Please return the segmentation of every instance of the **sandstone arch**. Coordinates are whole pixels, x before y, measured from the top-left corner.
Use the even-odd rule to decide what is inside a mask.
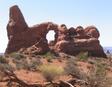
[[[51,22],[47,22],[35,25],[31,27],[28,27],[27,23],[26,23],[24,18],[18,6],[14,5],[16,6],[12,6],[10,9],[9,22],[7,25],[7,30],[9,41],[6,51],[6,53],[9,53],[17,51],[21,49],[22,48],[28,48],[32,46],[33,45],[34,45],[38,48],[40,48],[39,50],[43,51],[38,53],[44,53],[49,50],[48,43],[47,39],[46,38],[47,33],[51,30],[54,30],[55,34],[56,33],[55,37],[56,38],[57,38],[58,25]],[[55,39],[55,43],[56,41],[56,39]],[[38,47],[37,45],[38,42]]]
[[[24,52],[30,52],[36,54],[42,54],[48,52],[48,51],[53,49],[53,51],[58,52],[63,52],[68,54],[75,55],[82,51],[88,51],[91,56],[106,57],[106,56],[101,45],[100,46],[100,42],[98,39],[100,35],[100,34],[96,27],[92,26],[90,26],[84,29],[82,26],[78,26],[76,29],[72,27],[72,29],[68,30],[65,24],[63,24],[59,26],[56,24],[51,22],[47,22],[35,25],[31,27],[28,27],[27,23],[26,23],[24,18],[18,6],[15,5],[10,8],[9,22],[7,25],[7,30],[9,41],[7,46],[6,51],[5,53],[9,53],[8,54],[19,50],[24,48]],[[55,39],[52,45],[52,47],[50,47],[46,38],[47,33],[51,30],[53,30],[55,33]]]

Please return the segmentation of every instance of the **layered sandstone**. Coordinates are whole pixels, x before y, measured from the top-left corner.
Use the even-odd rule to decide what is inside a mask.
[[[51,22],[49,22],[38,24],[32,27],[28,27],[27,23],[26,23],[24,18],[18,6],[14,6],[10,8],[9,22],[7,26],[7,31],[9,40],[8,45],[6,51],[6,53],[10,53],[18,51],[23,48],[28,52],[31,53],[42,54],[47,52],[51,50],[58,53],[58,52],[62,52],[73,55],[77,55],[79,53],[83,51],[88,53],[91,56],[106,57],[106,56],[101,45],[100,46],[100,42],[98,39],[100,35],[99,31],[98,30],[95,26],[88,26],[88,27],[84,29],[82,26],[78,26],[75,30],[74,26],[69,29],[68,30],[65,24],[63,24],[59,26],[58,25]],[[55,40],[51,42],[53,43],[48,44],[46,37],[47,33],[51,30],[54,30],[55,34]]]

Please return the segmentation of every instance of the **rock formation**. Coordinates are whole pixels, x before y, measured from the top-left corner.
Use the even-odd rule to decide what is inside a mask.
[[[72,28],[72,32],[74,32],[74,34],[72,33],[71,35],[71,30],[67,30],[69,31],[68,33],[70,34],[65,34],[70,36],[68,37],[72,37],[72,39],[66,40],[64,40],[64,39],[56,43],[55,47],[55,51],[60,52],[62,52],[73,55],[76,55],[82,51],[83,52],[88,52],[88,55],[93,56],[102,57],[106,57],[105,52],[104,54],[103,48],[102,48],[98,39],[99,37],[99,33],[96,27],[92,26],[89,26],[86,28],[84,30],[82,26],[78,26],[76,29]]]
[[[50,50],[54,50],[52,51],[59,53],[57,52],[62,52],[73,55],[77,55],[79,53],[83,51],[88,53],[91,56],[106,57],[105,52],[104,54],[103,48],[102,48],[98,39],[100,35],[99,32],[96,27],[92,26],[88,26],[88,27],[84,29],[82,26],[78,26],[75,30],[74,26],[69,29],[68,30],[65,24],[63,24],[59,26],[58,25],[51,22],[49,22],[38,24],[32,27],[28,27],[22,14],[18,6],[14,6],[10,8],[10,11],[9,22],[7,26],[7,31],[9,40],[8,45],[6,51],[6,53],[11,53],[17,51],[21,50],[19,49],[24,49],[24,52],[32,53],[37,54],[42,54],[47,52]],[[51,30],[54,30],[55,34],[55,39],[56,40],[52,41],[52,44],[49,45],[47,40],[46,37],[47,33]]]
[[[17,7],[19,6],[14,5],[16,6],[11,7],[10,9],[9,18],[9,22],[7,26],[7,29],[8,39],[12,39],[10,38],[17,34],[20,33],[25,32],[23,31],[27,31],[28,27],[21,12],[19,8]]]
[[[28,27],[20,10],[18,7],[19,6],[14,6],[10,8],[10,11],[9,22],[7,26],[7,30],[9,41],[6,51],[6,53],[9,53],[17,51],[21,49],[21,48],[25,48],[32,47],[34,45],[39,49],[36,51],[40,51],[37,53],[44,53],[48,51],[49,50],[48,43],[46,37],[46,33],[47,35],[48,31],[53,29],[56,33],[58,31],[56,30],[58,26],[57,25],[50,22],[42,23],[43,24],[38,24],[32,27]]]

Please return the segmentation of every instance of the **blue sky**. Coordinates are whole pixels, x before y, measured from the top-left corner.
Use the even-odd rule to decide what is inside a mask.
[[[4,52],[6,48],[8,40],[7,41],[7,37],[6,26],[8,22],[9,12],[9,7],[13,6],[14,5],[18,5],[20,8],[23,14],[28,25],[31,26],[40,23],[48,21],[51,21],[58,24],[62,24],[62,23],[66,24],[68,28],[72,26],[75,27],[79,26],[77,25],[83,25],[81,26],[85,27],[89,25],[95,25],[98,29],[99,30],[101,35],[99,39],[102,46],[112,46],[112,25],[112,0],[0,0],[1,5],[0,6],[0,52]],[[48,37],[51,39],[52,36]]]

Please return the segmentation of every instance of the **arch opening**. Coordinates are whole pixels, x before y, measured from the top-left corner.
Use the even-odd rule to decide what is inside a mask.
[[[46,38],[48,41],[48,45],[51,41],[55,41],[55,34],[57,34],[53,31],[55,30],[51,30],[47,33]]]

